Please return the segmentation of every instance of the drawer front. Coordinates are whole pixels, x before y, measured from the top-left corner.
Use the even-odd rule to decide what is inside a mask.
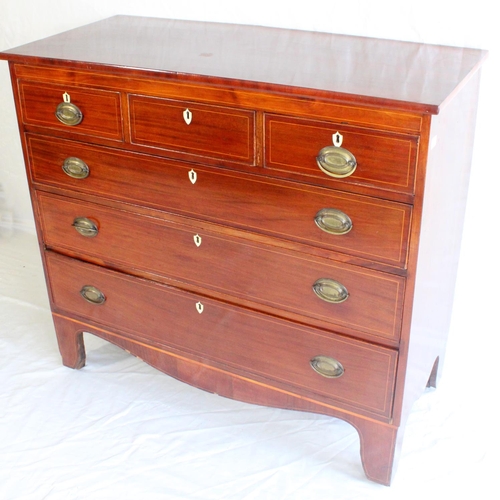
[[[255,121],[254,112],[224,107],[204,105],[190,102],[129,95],[131,134],[131,141],[135,144],[168,150],[174,153],[183,154],[192,157],[210,158],[234,161],[247,164],[254,164],[254,149]]]
[[[174,212],[274,236],[287,240],[376,261],[403,268],[406,264],[411,209],[408,205],[325,189],[303,186],[290,182],[269,180],[252,175],[201,167],[196,167],[136,154],[115,152],[111,150],[64,141],[54,142],[50,139],[30,137],[28,143],[33,180],[48,185],[76,189],[84,193],[99,195],[122,201],[138,202],[150,207]],[[332,234],[320,226],[332,227],[328,216],[323,219],[320,214],[325,210],[339,210],[352,221],[352,229],[344,234]],[[74,179],[65,174],[61,167],[68,157],[78,157],[89,167],[89,175],[83,179]]]
[[[23,122],[27,125],[45,127],[75,134],[108,139],[119,141],[123,141],[123,133],[120,98],[120,93],[116,92],[90,89],[68,85],[61,86],[20,80],[18,84],[21,101],[21,110]],[[63,104],[70,105],[71,109],[60,112],[67,117],[64,123],[55,116],[59,106]],[[69,124],[78,120],[73,120],[77,112],[73,107],[77,108],[81,114],[81,121],[76,124]]]
[[[165,286],[115,273],[87,264],[47,252],[46,260],[54,311],[67,312],[109,328],[164,346],[201,356],[208,362],[221,364],[241,373],[253,374],[277,381],[293,388],[296,393],[311,397],[311,393],[333,404],[361,409],[374,414],[389,417],[391,412],[397,355],[395,351],[364,342],[346,339],[332,334],[326,335],[317,330],[249,311]],[[331,357],[341,363],[345,371],[339,378],[326,378],[311,368],[310,361],[317,356]],[[104,304],[91,303],[82,297],[81,291],[84,286],[93,286],[103,294]],[[86,295],[95,300],[99,295],[94,291]]]
[[[69,200],[39,192],[38,197],[45,245],[56,250],[76,252],[84,258],[90,258],[131,269],[135,269],[215,290],[222,293],[259,303],[288,312],[305,316],[341,331],[355,330],[396,341],[399,337],[404,286],[404,278],[344,264],[337,264],[325,259],[306,256],[199,228],[137,215],[92,204]],[[93,224],[92,231],[87,230],[89,222]]]
[[[272,115],[265,115],[266,168],[272,171],[291,172],[310,179],[315,178],[329,181],[331,187],[340,187],[340,185],[361,185],[410,194],[414,192],[414,174],[418,142],[416,138],[407,135],[387,133],[330,123],[296,119]],[[355,169],[343,166],[351,160],[349,156],[330,154],[326,169],[330,174],[342,176],[334,178],[319,167],[317,159],[322,149],[328,146],[333,146],[337,133],[341,134],[341,147],[351,152],[355,160]]]

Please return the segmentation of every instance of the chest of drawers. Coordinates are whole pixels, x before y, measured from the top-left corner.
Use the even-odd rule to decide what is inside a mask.
[[[410,406],[426,385],[435,385],[443,356],[451,308],[472,145],[481,51],[274,29],[118,16],[0,54],[9,61],[28,178],[57,337],[64,365],[80,369],[85,363],[83,332],[94,334],[118,345],[171,376],[208,391],[252,403],[327,414],[350,422],[360,434],[362,463],[369,479],[390,484]]]

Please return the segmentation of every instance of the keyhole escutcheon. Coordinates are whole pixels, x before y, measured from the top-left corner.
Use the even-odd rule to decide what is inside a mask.
[[[192,113],[189,109],[185,109],[183,112],[183,116],[184,120],[187,125],[191,125],[190,124],[192,120]]]
[[[195,184],[197,180],[197,173],[193,169],[189,171],[188,174],[189,179],[192,184]]]

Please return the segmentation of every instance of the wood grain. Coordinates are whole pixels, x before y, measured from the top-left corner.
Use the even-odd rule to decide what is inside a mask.
[[[426,385],[438,383],[449,324],[471,155],[480,66],[486,55],[484,51],[267,28],[118,16],[0,54],[9,61],[29,184],[60,351],[65,365],[78,369],[86,363],[82,332],[90,332],[120,346],[163,371],[197,387],[247,402],[323,413],[345,419],[359,431],[363,466],[369,479],[388,485],[393,477],[412,404]],[[333,179],[318,170],[316,156],[338,130],[358,162],[356,172],[344,179]],[[311,290],[312,281],[326,277],[342,282],[351,294],[343,304],[324,303]],[[315,224],[315,215],[324,208],[340,209],[354,224],[347,234],[331,235]],[[81,125],[65,126],[53,114],[65,91],[85,115]],[[346,372],[337,379],[324,378],[311,368],[310,360],[319,354],[335,358],[343,364]],[[68,157],[79,157],[90,169],[86,179],[72,179],[60,168]],[[100,232],[95,238],[83,238],[72,226],[76,216],[92,218]],[[101,306],[87,302],[79,292],[85,284],[101,288],[107,300]],[[194,115],[190,126],[181,117],[187,107]]]
[[[411,212],[411,206],[363,196],[245,174],[159,159],[151,157],[98,148],[93,146],[38,137],[29,137],[29,155],[34,181],[41,184],[74,189],[86,194],[95,194],[135,204],[140,203],[157,209],[181,214],[297,242],[364,258],[402,268],[406,267],[406,251]],[[314,217],[322,208],[336,208],[347,214],[353,222],[353,229],[346,235],[336,236],[321,231],[314,222]],[[63,172],[61,167],[66,157],[80,157],[89,166],[91,174],[84,180],[71,179]],[[195,184],[190,183],[189,174],[190,170],[196,171],[197,179]]]
[[[100,262],[136,274],[140,271],[154,275],[156,280],[162,280],[177,286],[196,285],[225,294],[227,300],[250,300],[257,309],[263,304],[274,308],[274,313],[282,316],[289,312],[303,315],[302,321],[324,326],[329,324],[330,330],[357,335],[360,330],[380,342],[386,339],[399,342],[404,279],[387,273],[381,273],[285,250],[279,248],[225,235],[217,231],[184,224],[180,221],[173,223],[116,210],[86,202],[71,201],[65,198],[39,193],[37,197],[41,216],[45,246],[62,253],[70,253],[82,259]],[[326,302],[315,295],[311,286],[320,278],[335,279],[347,288],[350,298],[339,304]],[[93,220],[100,229],[96,237],[83,237],[73,227],[74,219],[83,216]],[[200,246],[195,245],[194,237],[199,237]]]
[[[307,89],[312,96],[325,91],[335,94],[339,99],[398,109],[402,108],[435,113],[446,100],[477,67],[486,54],[480,50],[435,46],[406,42],[252,26],[117,16],[5,52],[4,58],[41,63],[48,58],[55,64],[76,67],[90,67],[98,69],[109,65],[113,71],[161,72],[177,79],[186,79],[293,93],[297,89]]]
[[[113,272],[51,253],[46,253],[48,275],[51,282],[51,295],[56,312],[69,314],[164,348],[175,348],[187,354],[192,353],[203,358],[205,362],[227,367],[249,377],[255,374],[289,385],[298,394],[307,395],[312,393],[348,408],[357,408],[366,413],[389,417],[392,411],[392,398],[397,351],[333,335],[326,335],[320,331],[264,316],[207,298]],[[320,376],[310,366],[309,361],[318,354],[331,356],[339,360],[345,368],[345,373],[339,379],[331,379]],[[88,284],[97,287],[106,295],[106,302],[101,305],[90,304],[80,296],[81,287]],[[197,310],[196,303],[203,303],[203,313]]]

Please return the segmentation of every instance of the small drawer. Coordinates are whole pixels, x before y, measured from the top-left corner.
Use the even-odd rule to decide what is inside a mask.
[[[138,202],[150,207],[280,238],[288,241],[320,248],[401,268],[406,266],[411,210],[409,205],[312,186],[301,186],[296,183],[269,179],[248,174],[194,166],[137,154],[118,152],[103,148],[59,140],[56,145],[50,138],[30,137],[28,141],[29,158],[33,181],[48,185],[75,189],[82,192],[121,201]],[[77,158],[88,167],[88,175],[82,179],[76,179],[65,174],[62,167],[69,158]],[[343,217],[348,217],[352,224]]]
[[[405,135],[365,129],[339,124],[291,118],[267,114],[265,118],[265,167],[271,171],[296,174],[305,179],[317,179],[322,181],[322,185],[330,185],[337,188],[342,185],[363,186],[410,194],[414,193],[415,167],[418,141],[416,137]]]
[[[397,357],[397,351],[360,341],[352,340],[286,321],[158,284],[109,271],[102,268],[47,252],[46,261],[53,309],[57,312],[86,320],[134,338],[143,339],[149,344],[173,348],[199,356],[208,364],[225,367],[237,373],[262,377],[276,382],[298,394],[348,408],[356,408],[369,414],[386,417],[391,415]]]
[[[20,80],[18,83],[21,101],[21,110],[23,123],[29,126],[44,127],[73,134],[114,140],[123,142],[123,133],[120,98],[120,92],[105,91],[67,85],[51,85],[29,81]]]
[[[254,150],[255,120],[254,112],[250,111],[225,107],[205,105],[191,102],[131,95],[129,99],[131,131],[131,140],[134,144],[161,149],[175,157],[185,156],[191,159],[206,158],[231,161],[253,165],[255,154]]]
[[[404,287],[404,278],[301,254],[222,234],[213,230],[146,217],[85,202],[39,193],[38,198],[45,246],[56,250],[77,253],[80,257],[110,263],[128,269],[133,269],[213,290],[223,294],[277,309],[279,315],[300,315],[316,325],[347,333],[361,332],[367,335],[397,342],[399,338]]]

